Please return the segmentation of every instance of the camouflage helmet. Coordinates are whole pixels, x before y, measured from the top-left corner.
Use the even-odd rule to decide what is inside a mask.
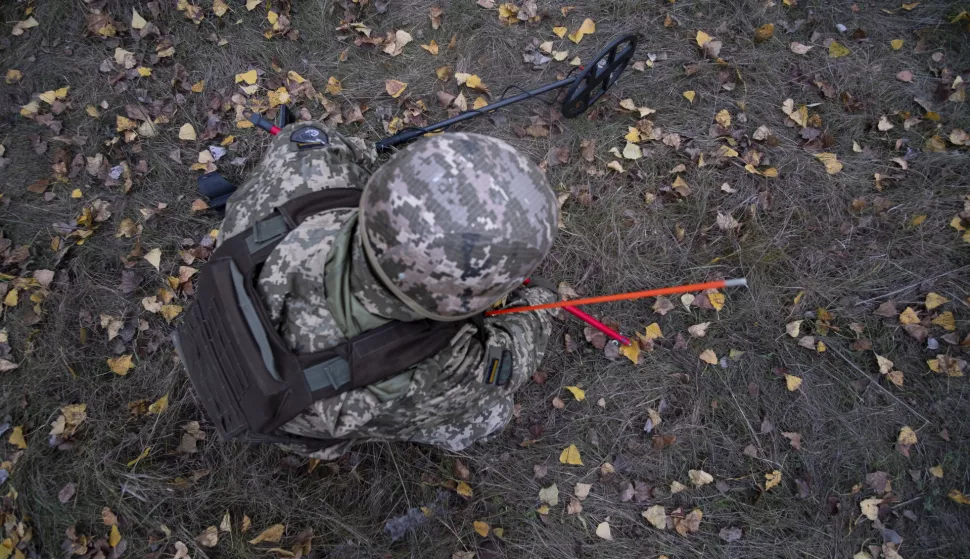
[[[424,138],[401,151],[372,175],[365,188],[360,205],[360,235],[369,266],[391,292],[416,314],[437,320],[458,320],[482,312],[522,283],[548,253],[556,233],[558,209],[556,197],[538,167],[504,141],[477,134],[453,133]]]

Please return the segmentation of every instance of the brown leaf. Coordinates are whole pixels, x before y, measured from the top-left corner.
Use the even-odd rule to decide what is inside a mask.
[[[73,481],[65,485],[58,493],[58,499],[60,503],[65,504],[71,500],[75,494],[76,490],[76,485]]]
[[[675,306],[670,300],[663,296],[659,296],[656,300],[652,308],[654,311],[662,316],[675,309]]]

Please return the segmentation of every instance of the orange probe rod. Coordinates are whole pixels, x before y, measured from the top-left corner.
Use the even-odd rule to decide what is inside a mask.
[[[732,279],[670,287],[641,291],[584,298],[538,305],[516,307],[489,311],[484,314],[490,316],[523,312],[610,302],[630,300],[676,294],[739,286],[747,286],[747,279]]]

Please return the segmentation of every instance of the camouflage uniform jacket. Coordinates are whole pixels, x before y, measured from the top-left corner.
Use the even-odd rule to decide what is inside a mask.
[[[551,329],[551,313],[542,311],[491,317],[485,320],[487,345],[512,351],[514,368],[511,378],[504,386],[486,383],[484,370],[486,352],[473,325],[464,326],[444,351],[385,381],[316,402],[282,427],[282,431],[306,437],[346,441],[312,453],[298,447],[288,448],[321,459],[337,459],[353,441],[411,441],[459,450],[502,429],[512,415],[515,394],[540,364]],[[378,302],[396,300],[367,269],[356,229],[358,209],[337,209],[315,215],[287,234],[266,261],[257,281],[259,290],[285,342],[297,353],[320,351],[391,320],[414,320],[419,318],[403,305],[393,307]],[[239,233],[271,214],[275,207],[306,193],[333,188],[363,188],[370,174],[363,168],[376,160],[375,148],[356,138],[346,138],[316,122],[288,126],[274,139],[259,167],[230,199],[220,233],[226,238]],[[301,151],[288,138],[293,130],[311,124],[325,131],[331,139],[329,146]],[[519,288],[507,298],[507,304],[538,304],[554,301],[554,295],[544,288]]]

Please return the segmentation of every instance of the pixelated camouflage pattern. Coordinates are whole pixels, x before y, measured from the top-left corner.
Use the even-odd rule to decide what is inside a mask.
[[[486,319],[487,344],[511,350],[513,357],[513,373],[507,385],[498,386],[484,382],[486,350],[482,348],[474,327],[467,325],[456,335],[452,344],[437,355],[413,367],[405,373],[411,375],[411,382],[404,394],[391,401],[383,402],[366,389],[355,390],[316,402],[283,427],[282,431],[296,435],[325,439],[351,439],[356,442],[375,441],[405,441],[435,445],[455,452],[502,430],[512,416],[515,393],[535,371],[542,360],[551,331],[551,314],[546,311],[495,316]],[[535,287],[516,290],[509,298],[509,305],[530,305],[552,302],[556,296],[546,289]],[[315,458],[327,460],[338,458],[348,448],[345,442],[313,451],[299,445],[287,446],[291,450]]]
[[[424,138],[405,148],[370,177],[361,200],[361,227],[370,262],[375,272],[381,272],[390,289],[414,311],[430,318],[443,319],[468,316],[488,308],[529,276],[551,248],[556,231],[558,207],[554,193],[539,168],[508,144],[497,139],[475,134],[457,133]]]
[[[296,197],[320,190],[336,188],[361,188],[367,181],[369,174],[365,167],[375,162],[377,155],[374,146],[358,138],[348,138],[318,122],[302,122],[286,126],[271,142],[260,164],[249,177],[229,199],[225,216],[220,229],[220,239],[233,236],[252,226],[255,222],[270,215],[275,208]],[[301,150],[289,138],[292,133],[306,126],[314,126],[324,131],[331,142],[327,147]]]
[[[291,445],[286,448],[321,459],[336,459],[355,441],[412,441],[457,450],[499,431],[511,417],[514,392],[531,376],[541,360],[552,325],[548,311],[514,314],[486,319],[488,345],[505,347],[514,353],[514,370],[509,383],[500,387],[484,383],[485,354],[474,326],[465,326],[455,337],[453,343],[439,354],[383,382],[316,402],[280,431],[318,439],[345,439],[322,450]],[[346,339],[328,307],[324,276],[329,273],[343,274],[350,267],[350,292],[344,297],[356,297],[372,315],[401,320],[414,320],[419,318],[376,278],[365,255],[358,229],[350,240],[352,248],[342,261],[327,259],[345,226],[352,226],[359,214],[357,209],[335,209],[312,216],[286,235],[268,258],[256,283],[285,342],[298,353],[322,350]],[[250,179],[229,201],[222,234],[239,233],[270,214],[275,206],[303,194],[328,188],[362,187],[368,174],[363,166],[373,161],[373,148],[351,138],[343,147],[292,152],[277,137],[256,173],[263,181]],[[539,287],[515,290],[508,304],[537,304],[552,301],[555,295]],[[280,154],[290,171],[279,172]],[[288,139],[289,126],[280,136]]]

